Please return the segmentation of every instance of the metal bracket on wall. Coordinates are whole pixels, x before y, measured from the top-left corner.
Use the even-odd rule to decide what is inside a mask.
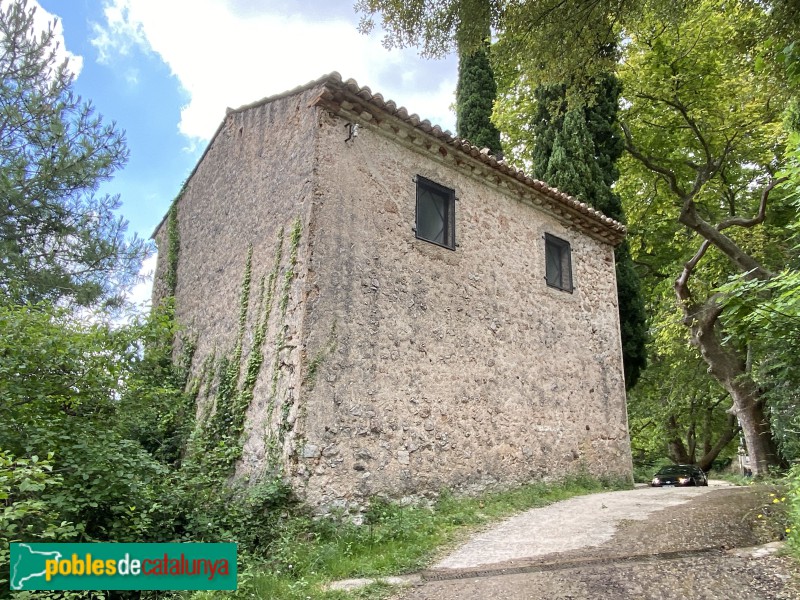
[[[348,132],[348,136],[345,140],[345,142],[351,141],[358,136],[359,126],[358,124],[351,123],[349,122],[344,125]]]

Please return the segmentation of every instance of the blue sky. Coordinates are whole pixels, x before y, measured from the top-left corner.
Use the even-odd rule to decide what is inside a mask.
[[[100,191],[122,196],[121,214],[130,222],[130,231],[149,238],[224,116],[226,107],[236,107],[295,87],[336,70],[444,128],[454,130],[455,117],[451,110],[457,75],[457,60],[452,56],[439,61],[421,60],[413,49],[389,51],[382,47],[380,31],[367,37],[357,32],[358,17],[350,0],[85,0],[29,0],[29,6],[39,6],[40,26],[56,17],[60,20],[56,32],[76,72],[75,89],[83,98],[91,100],[99,113],[125,130],[130,153],[129,163]],[[149,298],[149,284],[137,289],[136,300]],[[144,270],[153,269],[150,260]]]

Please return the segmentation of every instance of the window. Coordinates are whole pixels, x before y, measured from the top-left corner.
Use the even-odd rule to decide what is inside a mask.
[[[545,234],[546,281],[548,286],[554,287],[565,291],[572,292],[573,290],[571,268],[571,252],[569,242],[549,234]]]
[[[454,250],[455,246],[455,191],[420,176],[415,177],[416,185],[416,226],[415,230],[417,238]]]

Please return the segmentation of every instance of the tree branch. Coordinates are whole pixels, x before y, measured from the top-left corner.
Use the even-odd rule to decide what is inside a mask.
[[[672,108],[679,113],[689,128],[694,134],[703,149],[706,159],[706,163],[707,167],[711,167],[716,162],[712,159],[712,155],[709,144],[701,132],[695,120],[690,116],[686,107],[679,99],[671,100],[647,94],[639,93],[637,97],[656,103],[662,103]]]
[[[748,278],[768,279],[772,275],[756,260],[744,251],[730,238],[699,216],[696,207],[693,203],[687,203],[679,216],[680,222],[698,233],[706,240],[713,244],[721,251],[743,272],[748,274]]]
[[[666,168],[655,162],[654,158],[643,153],[634,145],[632,136],[626,123],[620,122],[625,138],[625,146],[629,153],[642,163],[649,169],[662,176],[667,182],[671,190],[682,199],[686,196],[685,192],[679,186],[675,173],[671,170]]]
[[[688,281],[697,265],[707,251],[711,244],[710,240],[706,239],[701,245],[696,254],[685,264],[681,274],[675,283],[675,291],[680,301],[686,305],[690,305],[692,299],[690,291],[688,287]]]
[[[753,218],[749,219],[738,217],[733,217],[721,222],[717,227],[718,232],[732,226],[738,226],[748,228],[760,224],[765,220],[767,203],[769,195],[773,188],[782,183],[788,180],[788,177],[783,177],[779,178],[772,178],[769,183],[762,192],[758,212]]]

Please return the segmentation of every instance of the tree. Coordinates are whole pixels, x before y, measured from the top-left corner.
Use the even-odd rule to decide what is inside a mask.
[[[730,400],[726,391],[712,378],[708,377],[705,364],[696,349],[688,343],[688,330],[682,325],[680,309],[676,304],[670,277],[654,277],[650,276],[649,311],[653,325],[648,347],[649,363],[638,384],[628,397],[629,424],[634,461],[653,464],[666,456],[675,463],[695,464],[707,471],[720,456],[729,457],[735,451],[732,442],[737,439],[739,428],[735,416],[729,412]]]
[[[500,4],[497,0],[446,0],[442,2],[430,2],[426,0],[356,0],[355,9],[363,14],[358,28],[365,34],[374,30],[376,14],[381,13],[381,30],[385,31],[384,44],[387,48],[415,46],[425,57],[441,57],[458,47],[459,51],[469,53],[479,49],[486,39],[486,31],[499,24]]]
[[[497,0],[356,0],[355,7],[361,14],[359,29],[365,33],[371,32],[379,18],[385,47],[417,47],[423,57],[440,58],[454,49],[457,37],[459,49],[477,49],[484,38],[484,26],[487,22],[500,36],[493,49],[495,74],[504,69],[533,76],[536,84],[559,84],[568,80],[580,85],[587,78],[614,71],[618,64],[620,40],[647,19],[654,19],[662,23],[679,24],[686,14],[696,8],[696,0],[637,0],[621,2],[617,0],[531,0],[524,2],[505,2]],[[796,37],[800,26],[800,5],[794,0],[771,0],[757,3],[764,11],[768,24],[768,36],[784,41],[780,48]],[[767,55],[771,60],[777,57],[777,51]]]
[[[569,102],[567,96],[569,85],[563,84],[538,86],[534,93],[535,111],[530,118],[532,125],[509,136],[510,146],[518,151],[521,161],[530,165],[533,176],[577,197],[616,220],[626,222],[621,200],[612,188],[619,175],[616,163],[625,148],[616,121],[620,85],[615,75],[607,74],[595,80],[589,93],[593,99],[591,104],[579,101]],[[635,271],[627,240],[616,249],[617,293],[626,383],[628,389],[633,388],[646,364],[647,323],[639,277]]]
[[[733,339],[723,330],[724,295],[714,290],[732,271],[742,273],[746,279],[768,281],[786,260],[786,223],[766,218],[770,202],[780,207],[781,199],[773,194],[778,180],[773,173],[781,154],[781,112],[786,91],[779,81],[765,73],[754,76],[754,61],[763,51],[767,20],[763,7],[746,3],[726,4],[724,11],[715,1],[698,2],[680,22],[649,19],[632,31],[623,73],[627,104],[623,121],[627,148],[633,159],[628,177],[652,181],[653,196],[636,198],[668,218],[675,227],[671,241],[679,243],[680,265],[674,288],[690,338],[708,366],[709,372],[732,397],[732,409],[742,428],[756,475],[765,474],[768,467],[779,462],[767,415],[766,399],[754,378],[749,343]]]
[[[445,0],[434,2],[423,0],[357,0],[355,7],[362,15],[359,28],[364,33],[373,31],[377,17],[385,34],[384,45],[388,47],[417,47],[425,57],[441,57],[454,49],[457,37],[459,49],[477,49],[483,40],[483,26],[486,22],[501,35],[493,50],[494,66],[535,74],[536,83],[557,84],[569,79],[579,84],[583,78],[614,70],[617,57],[614,51],[619,41],[620,31],[640,21],[645,13],[675,20],[693,2],[689,0],[668,0],[620,2],[609,0],[590,2],[579,0],[535,0],[511,3],[498,0]]]
[[[736,275],[718,290],[723,294],[724,311],[721,317],[728,332],[742,343],[746,340],[754,367],[752,375],[769,403],[772,429],[784,460],[796,462],[800,456],[800,194],[800,95],[800,56],[793,43],[786,46],[784,64],[795,94],[786,116],[786,123],[790,133],[787,143],[786,164],[780,175],[785,178],[784,188],[788,193],[795,210],[787,228],[791,246],[787,263],[781,271],[767,281]]]
[[[65,310],[42,305],[0,306],[0,354],[3,358],[0,372],[0,435],[0,451],[25,460],[48,456],[60,483],[40,490],[38,498],[46,510],[57,515],[55,522],[68,521],[74,523],[73,537],[60,537],[61,541],[77,540],[80,536],[133,541],[144,534],[150,518],[145,511],[133,511],[130,506],[146,507],[158,498],[157,486],[168,471],[147,454],[138,443],[119,434],[119,399],[138,361],[137,330],[128,328],[114,330],[105,325],[81,325]],[[43,532],[29,531],[29,537]]]
[[[486,47],[474,51],[459,53],[459,74],[456,95],[457,133],[458,137],[466,139],[479,148],[489,148],[492,154],[499,155],[502,150],[499,130],[491,121],[493,105],[497,92],[497,88],[488,55],[489,46],[487,41]]]
[[[457,35],[459,39],[459,62],[458,83],[456,92],[457,136],[468,140],[479,148],[489,148],[492,154],[500,155],[502,151],[500,132],[491,120],[494,102],[497,96],[497,87],[492,67],[489,61],[491,27],[490,6],[488,0],[464,0],[458,9],[463,13],[459,20]],[[470,42],[478,29],[481,33],[481,42],[477,46]]]
[[[0,290],[7,301],[23,304],[44,299],[87,305],[100,301],[117,302],[126,286],[134,282],[141,260],[150,248],[136,236],[126,241],[127,222],[113,213],[120,205],[118,196],[96,196],[97,187],[125,163],[128,155],[123,135],[113,123],[105,124],[88,102],[84,102],[72,90],[73,77],[66,62],[58,64],[52,27],[38,36],[33,26],[34,9],[28,9],[25,0],[16,0],[0,11],[0,257]]]

